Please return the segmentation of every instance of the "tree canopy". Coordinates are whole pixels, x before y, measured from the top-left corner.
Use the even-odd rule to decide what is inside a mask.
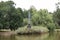
[[[22,17],[23,12],[21,8],[17,8],[17,10],[14,5],[16,4],[12,1],[10,1],[2,2],[4,1],[0,2],[0,29],[10,28],[11,30],[15,29],[13,30],[17,29],[17,28],[22,26],[23,20],[23,15]]]

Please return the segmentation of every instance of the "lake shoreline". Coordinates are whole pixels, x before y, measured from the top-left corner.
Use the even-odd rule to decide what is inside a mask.
[[[46,32],[39,30],[41,31],[34,31],[30,32],[30,31],[25,32],[21,32],[9,31],[0,31],[0,35],[12,35],[16,34],[21,35],[28,35],[35,34],[33,35],[38,34],[42,34],[49,33],[49,31],[46,31]],[[54,29],[56,30],[52,32],[60,32],[60,29]]]
[[[0,35],[11,36],[9,35],[14,35],[16,33],[13,31],[0,31]]]

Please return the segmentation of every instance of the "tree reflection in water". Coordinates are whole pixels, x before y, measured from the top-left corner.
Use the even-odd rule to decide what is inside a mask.
[[[37,35],[39,34],[35,35],[1,35],[0,33],[0,40],[60,40],[60,32],[56,32],[52,33],[43,34]]]

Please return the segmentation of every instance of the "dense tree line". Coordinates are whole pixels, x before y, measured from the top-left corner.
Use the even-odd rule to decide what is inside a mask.
[[[0,1],[0,29],[8,29],[15,30],[19,27],[20,27],[24,26],[28,24],[28,14],[30,11],[31,17],[31,25],[38,26],[40,25],[45,26],[50,30],[54,30],[52,29],[57,28],[60,26],[60,10],[58,6],[57,5],[57,10],[53,13],[50,12],[49,13],[47,9],[42,9],[38,10],[33,6],[29,7],[31,8],[27,10],[26,9],[22,10],[22,8],[15,8],[15,4],[16,5],[13,1],[5,1],[7,2],[2,1],[1,3]]]

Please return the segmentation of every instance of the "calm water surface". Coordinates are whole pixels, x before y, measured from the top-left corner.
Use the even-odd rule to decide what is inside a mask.
[[[8,35],[10,36],[6,35],[1,35],[0,33],[0,40],[60,40],[60,32],[56,32],[54,33],[50,33],[37,35]]]

